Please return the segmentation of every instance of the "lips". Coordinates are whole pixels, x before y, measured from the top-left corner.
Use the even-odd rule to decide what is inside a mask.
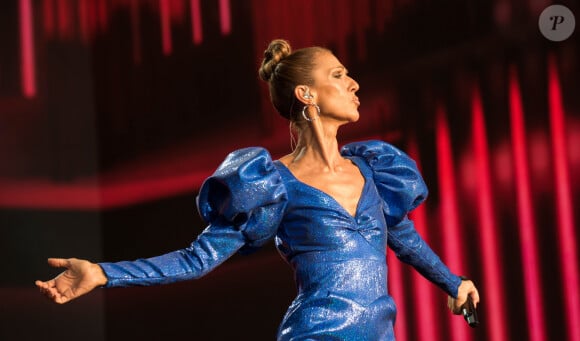
[[[353,102],[358,106],[360,106],[360,102],[358,98],[359,97],[355,97],[354,99],[353,97]]]

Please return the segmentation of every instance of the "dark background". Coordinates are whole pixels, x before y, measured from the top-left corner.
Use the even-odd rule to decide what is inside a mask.
[[[578,340],[578,314],[569,314],[578,303],[578,273],[577,264],[580,151],[579,32],[562,42],[547,41],[538,30],[538,16],[551,1],[523,1],[249,0],[79,0],[13,0],[0,3],[0,255],[3,267],[0,283],[0,340],[174,340],[271,340],[295,291],[291,271],[271,245],[249,256],[235,256],[203,279],[160,287],[99,290],[62,307],[43,300],[33,285],[35,279],[48,279],[59,272],[46,266],[46,257],[78,257],[102,262],[153,256],[187,246],[204,227],[194,206],[198,188],[231,150],[252,145],[266,146],[275,158],[290,152],[288,124],[271,109],[265,84],[258,79],[257,69],[267,43],[273,38],[287,38],[295,48],[320,44],[333,50],[360,84],[361,120],[341,131],[341,142],[377,138],[386,140],[409,152],[419,163],[431,194],[416,216],[418,229],[455,272],[466,274],[477,283],[483,300],[479,309],[482,325],[473,331],[446,310],[444,293],[389,258],[389,284],[399,308],[396,329],[398,340]],[[523,239],[512,127],[510,82],[517,80],[523,108],[526,163],[533,239]],[[448,125],[452,171],[443,171],[439,143],[442,137],[439,118]],[[554,128],[555,100],[549,94],[550,75],[555,78],[563,109],[563,129]],[[452,231],[444,209],[445,197],[455,199],[459,234]],[[529,266],[537,270],[538,294],[530,300]],[[477,148],[476,130],[484,129],[484,152]],[[561,1],[578,17],[580,7],[576,1]],[[477,103],[481,103],[484,126],[476,124]],[[533,250],[536,262],[531,262],[524,250]],[[528,313],[535,308],[540,309],[537,321]],[[444,184],[450,181],[455,187],[455,197]],[[422,301],[417,294],[430,294],[432,301]]]

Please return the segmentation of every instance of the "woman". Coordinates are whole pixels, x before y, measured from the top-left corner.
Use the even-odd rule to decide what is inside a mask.
[[[476,305],[480,298],[474,284],[451,273],[416,232],[407,214],[424,200],[427,190],[413,161],[395,147],[381,141],[371,141],[349,144],[339,150],[337,139],[338,127],[359,119],[358,83],[349,76],[347,70],[328,49],[313,47],[292,51],[285,40],[275,40],[270,43],[259,71],[260,77],[268,82],[273,106],[290,121],[297,134],[296,148],[289,154],[274,162],[265,149],[256,147],[239,150],[230,154],[213,175],[204,182],[197,199],[198,208],[209,225],[188,248],[157,257],[129,262],[95,264],[84,260],[70,259],[49,259],[50,265],[68,269],[54,279],[35,283],[43,293],[58,303],[65,303],[100,286],[111,287],[160,284],[201,277],[238,251],[248,251],[274,239],[278,250],[295,272],[298,294],[286,313],[278,332],[278,340],[327,339],[343,339],[392,340],[396,308],[387,290],[386,246],[392,248],[401,260],[410,264],[449,295],[448,306],[457,315],[469,295]]]

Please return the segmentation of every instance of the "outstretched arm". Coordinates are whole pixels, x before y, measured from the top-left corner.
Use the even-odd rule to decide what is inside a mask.
[[[43,294],[56,303],[63,304],[81,296],[93,290],[95,288],[107,284],[107,279],[101,268],[98,264],[92,263],[88,261],[74,258],[67,259],[53,258],[48,258],[48,265],[59,268],[66,268],[66,270],[54,278],[45,282],[38,280],[35,283]]]
[[[57,267],[65,267],[66,271],[55,278],[45,282],[37,281],[36,284],[44,294],[57,303],[64,303],[89,292],[98,286],[113,287],[162,284],[198,278],[209,272],[242,248],[246,250],[259,247],[274,237],[283,215],[287,198],[284,184],[268,152],[262,148],[245,148],[230,154],[211,177],[206,180],[202,186],[197,200],[200,213],[209,224],[206,228],[188,248],[171,252],[157,257],[112,263],[103,263],[95,264],[87,261],[75,259],[49,259],[49,265]]]

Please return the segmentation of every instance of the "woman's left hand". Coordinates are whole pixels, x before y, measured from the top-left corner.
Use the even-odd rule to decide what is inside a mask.
[[[462,280],[462,281],[458,289],[457,299],[448,295],[448,308],[455,314],[461,314],[461,309],[463,305],[467,300],[468,295],[469,297],[470,295],[475,308],[480,300],[479,296],[478,291],[474,284],[471,280]]]

